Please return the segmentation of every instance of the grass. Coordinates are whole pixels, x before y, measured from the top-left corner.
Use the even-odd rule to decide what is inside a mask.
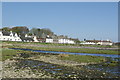
[[[27,46],[8,46],[11,48],[22,48],[29,49],[40,50],[53,51],[66,52],[80,53],[90,53],[103,54],[118,54],[118,51],[108,50],[99,50],[95,49],[81,48],[68,48],[54,47],[49,46],[51,47],[41,47]]]
[[[1,49],[2,45],[2,41],[0,41],[0,61],[2,61],[2,47]]]
[[[73,61],[83,63],[92,63],[90,62],[94,63],[97,63],[102,62],[107,60],[103,57],[93,56],[79,55],[70,55],[62,54],[60,55],[59,55],[58,59],[65,60]]]
[[[7,43],[7,41],[5,42],[4,40],[3,44],[13,44],[11,45],[5,45],[5,47],[7,47],[12,48],[10,47],[15,48],[24,48],[38,50],[42,50],[53,51],[68,52],[83,53],[90,53],[105,54],[118,54],[118,51],[116,50],[117,51],[113,50],[101,50],[86,48],[74,48],[64,47],[66,48],[62,47],[58,47],[59,45],[63,45],[66,46],[64,45],[69,46],[73,44],[56,44],[46,43],[42,43],[28,42],[12,42],[8,41]],[[41,45],[49,45],[45,47],[31,46],[27,45],[26,47],[26,44],[30,44]],[[90,47],[95,46],[97,47],[98,46],[100,47],[101,45],[90,45],[88,46],[87,44],[86,46]],[[22,44],[20,45],[14,45],[16,44]]]
[[[20,42],[6,41],[2,41],[2,43],[15,44],[32,44],[41,45],[45,45],[58,46],[78,46],[91,47],[99,47],[112,48],[117,47],[119,46],[111,45],[113,46],[107,45],[89,45],[75,44],[65,44],[51,43],[47,43],[33,42]]]
[[[58,59],[64,60],[68,60],[73,61],[85,63],[84,62],[86,63],[93,62],[97,63],[103,61],[105,61],[105,58],[103,57],[87,56],[85,56],[81,55],[83,56],[79,55],[74,55],[64,54],[61,54],[57,55]],[[5,49],[2,49],[2,61],[9,59],[12,59],[15,55],[16,57],[16,54],[20,53],[24,53],[32,55],[30,54],[33,53],[39,54],[37,52],[25,51],[19,50],[7,49],[3,48]],[[45,56],[46,56],[46,55],[45,54]],[[49,54],[49,56],[50,56],[50,55]]]
[[[2,59],[0,61],[4,61],[8,59],[11,59],[15,56],[20,53],[24,53],[27,54],[34,53],[31,51],[29,51],[17,50],[5,48],[2,48],[0,49],[2,53]],[[37,53],[37,52],[33,52],[35,53]]]
[[[2,57],[3,55],[2,60],[10,59],[18,53],[18,51],[16,50],[4,49],[7,47],[8,48],[21,48],[30,49],[39,50],[54,51],[66,52],[81,53],[90,53],[105,54],[118,54],[118,51],[108,50],[99,50],[95,49],[81,48],[72,48],[64,47],[66,48],[62,47],[55,47],[57,46],[51,47],[54,45],[66,45],[64,44],[53,44],[47,43],[49,44],[45,43],[38,43],[24,42],[4,42],[3,40],[2,45],[3,43],[2,47],[6,47],[2,49],[1,48],[0,50],[2,50]],[[50,45],[47,47],[41,47],[35,46],[31,46],[27,45],[29,46],[23,46],[27,44],[36,44],[40,45],[38,44],[46,45]],[[21,46],[19,45],[13,45],[16,44],[23,44]],[[11,44],[9,45],[3,45],[5,44]],[[26,53],[31,53],[29,52],[23,52]],[[66,44],[67,46],[69,45],[67,44]],[[1,61],[1,57],[0,59]]]
[[[17,54],[17,51],[16,50],[8,49],[1,49],[2,51],[2,61],[7,60],[5,59],[10,59]]]
[[[57,55],[58,59],[65,60],[73,61],[83,63],[98,63],[106,61],[106,58],[104,57],[93,56],[81,55],[76,55],[62,54],[57,54],[56,57]],[[4,48],[0,49],[1,51],[2,49],[2,61],[9,59],[11,59],[19,53],[24,53],[30,55],[34,54],[36,56],[35,54],[39,55],[43,53],[41,53],[39,54],[38,52],[26,51],[20,50],[16,50]],[[114,65],[117,63],[115,62],[110,62],[112,63],[108,65]],[[47,55],[51,56],[53,54],[49,54],[45,55],[43,54],[43,56],[49,56]]]

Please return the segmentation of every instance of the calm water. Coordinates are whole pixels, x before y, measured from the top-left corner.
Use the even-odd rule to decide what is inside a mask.
[[[71,54],[80,55],[84,55],[97,56],[109,57],[114,58],[119,58],[119,56],[118,55],[108,54],[99,54],[87,53],[77,53],[65,52],[61,52],[53,51],[49,51],[37,50],[28,49],[18,48],[11,48],[9,49],[22,50],[31,51],[45,53],[49,53],[62,54]]]

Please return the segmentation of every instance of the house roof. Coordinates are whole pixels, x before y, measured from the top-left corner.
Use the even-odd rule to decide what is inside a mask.
[[[45,37],[48,39],[52,39],[52,37]]]
[[[32,38],[28,37],[20,37],[22,41],[26,40],[25,41],[29,40],[30,41],[34,41]]]
[[[101,42],[101,40],[86,40],[86,42],[96,42],[94,43],[98,42]]]
[[[3,36],[10,36],[10,32],[2,31]]]
[[[10,33],[12,32],[3,31],[2,32],[3,36],[10,36]],[[13,31],[12,33],[14,37],[16,33],[14,32]]]
[[[100,41],[103,42],[110,42],[112,41],[102,40],[104,41]]]
[[[110,42],[112,41],[102,40],[86,40],[86,42],[92,42],[96,43],[101,42]]]

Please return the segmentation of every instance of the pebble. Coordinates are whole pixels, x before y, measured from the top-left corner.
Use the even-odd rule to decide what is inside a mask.
[[[7,60],[3,63],[3,67],[4,66],[2,70],[3,70],[2,78],[53,78],[49,75],[45,75],[45,74],[41,72],[37,72],[35,75],[29,67],[22,69],[16,69],[16,66],[14,65],[15,61],[11,61]],[[43,74],[44,74],[44,75],[43,76]],[[39,76],[38,77],[38,75],[39,75]]]

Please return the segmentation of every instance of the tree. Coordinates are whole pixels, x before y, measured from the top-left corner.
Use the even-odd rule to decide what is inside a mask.
[[[80,41],[78,38],[73,40],[76,42],[74,43],[79,44],[80,42]]]
[[[44,38],[46,35],[53,35],[54,34],[50,29],[44,28],[43,29],[37,28],[33,28],[30,30],[30,34],[31,32],[32,34],[38,36],[36,37],[42,38],[44,34]]]
[[[51,30],[47,28],[43,28],[42,30],[41,28],[41,32],[48,35],[53,35],[53,32]]]
[[[29,33],[31,33],[33,35],[37,35],[38,31],[37,28],[32,28]]]
[[[7,31],[7,32],[11,30],[12,29],[8,27],[4,27],[3,26],[2,31]]]
[[[28,33],[29,31],[29,29],[25,26],[15,26],[17,27],[13,27],[12,30],[12,31],[22,35],[23,34],[24,35]]]

